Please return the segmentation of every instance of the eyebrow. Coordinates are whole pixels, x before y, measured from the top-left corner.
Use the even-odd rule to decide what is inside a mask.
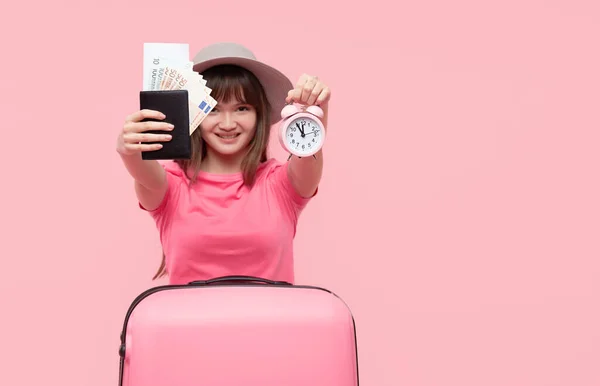
[[[251,106],[251,104],[247,102],[235,101],[237,102],[227,102],[229,103],[221,102],[217,103],[221,105],[224,106],[238,107],[241,106]]]

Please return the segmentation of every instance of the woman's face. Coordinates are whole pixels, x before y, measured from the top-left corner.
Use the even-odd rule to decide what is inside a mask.
[[[237,155],[243,152],[251,141],[255,134],[257,117],[256,110],[251,106],[237,100],[232,100],[225,103],[219,101],[210,113],[205,117],[200,126],[202,137],[208,148],[214,152],[224,156],[228,156]]]

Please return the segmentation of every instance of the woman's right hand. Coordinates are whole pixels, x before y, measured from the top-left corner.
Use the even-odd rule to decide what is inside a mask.
[[[165,122],[150,121],[140,122],[144,119],[150,118],[160,120],[166,118],[161,112],[152,110],[141,110],[132,114],[127,117],[122,130],[118,136],[117,145],[117,152],[127,156],[137,154],[146,151],[153,151],[162,148],[162,144],[158,143],[146,143],[149,142],[166,142],[171,140],[171,135],[167,133],[173,129],[173,125]],[[146,133],[150,130],[164,130],[165,134]]]

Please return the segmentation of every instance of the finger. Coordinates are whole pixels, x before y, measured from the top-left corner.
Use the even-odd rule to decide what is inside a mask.
[[[310,76],[306,74],[302,74],[296,83],[294,89],[289,92],[291,93],[288,93],[288,103],[291,102],[301,103],[302,99],[302,94],[303,88],[307,82],[310,78]]]
[[[288,91],[288,94],[286,98],[286,103],[290,103],[293,99],[294,95],[294,91],[296,91],[293,89]]]
[[[162,113],[158,111],[154,110],[147,109],[143,109],[135,112],[127,117],[125,122],[138,122],[144,119],[152,118],[160,120],[165,119],[166,116]]]
[[[159,143],[155,143],[157,144],[125,144],[125,149],[131,151],[142,152],[149,151],[153,151],[161,149],[163,145]]]
[[[302,89],[297,87],[295,89],[291,90],[288,92],[288,96],[289,102],[297,102],[299,103],[301,101]]]
[[[308,79],[307,80],[302,87],[302,91],[300,99],[302,103],[308,104],[308,101],[310,96],[313,91],[314,87],[317,85],[317,81],[316,77],[312,77]]]
[[[324,85],[321,83],[317,83],[311,92],[307,99],[307,105],[312,105],[314,104],[324,88]]]
[[[324,87],[322,91],[320,92],[319,96],[316,101],[316,105],[320,105],[329,101],[331,94],[329,87]]]
[[[307,74],[302,74],[298,80],[295,86],[297,88],[302,87],[310,78],[311,77]]]
[[[167,142],[171,140],[172,136],[168,134],[161,134],[139,133],[128,133],[123,135],[123,141],[128,144],[134,144],[152,142]]]
[[[124,125],[124,132],[135,132],[137,133],[152,130],[158,130],[171,131],[175,127],[171,124],[166,122],[150,121],[146,121],[144,122],[129,122]]]

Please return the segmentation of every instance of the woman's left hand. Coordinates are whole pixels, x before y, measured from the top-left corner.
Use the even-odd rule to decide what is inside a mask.
[[[297,82],[295,88],[289,91],[286,100],[287,103],[297,103],[305,105],[317,105],[322,106],[327,104],[330,98],[331,93],[329,87],[319,80],[318,77],[305,74],[303,74]]]

